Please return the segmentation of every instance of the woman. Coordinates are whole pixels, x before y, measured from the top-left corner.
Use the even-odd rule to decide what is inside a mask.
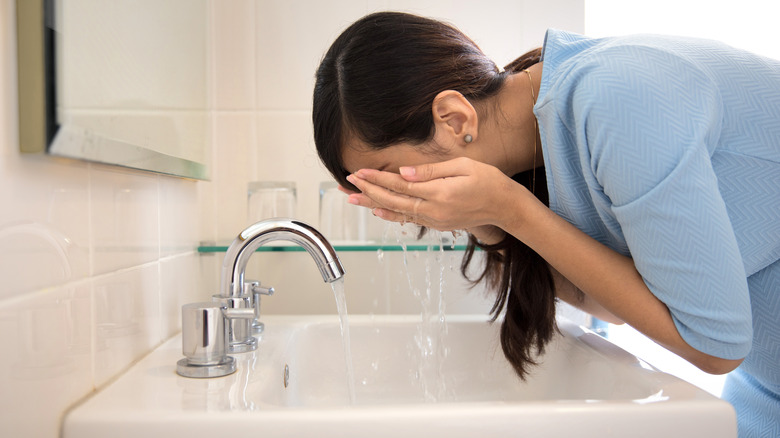
[[[494,319],[505,309],[501,330],[502,349],[522,378],[553,334],[556,297],[609,321],[624,321],[708,373],[730,373],[724,395],[737,409],[741,436],[780,436],[780,144],[780,63],[709,41],[652,36],[594,39],[554,30],[547,33],[543,49],[526,54],[501,71],[461,32],[440,22],[401,13],[378,13],[363,18],[344,31],[328,50],[317,71],[313,112],[315,142],[323,163],[349,194],[351,203],[372,209],[375,215],[390,221],[409,221],[439,230],[466,229],[471,237],[463,268],[464,274],[476,245],[486,250],[487,264],[481,277],[497,290]]]

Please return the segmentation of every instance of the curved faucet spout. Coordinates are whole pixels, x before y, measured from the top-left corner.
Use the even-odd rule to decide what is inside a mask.
[[[344,269],[333,248],[321,233],[312,227],[302,222],[290,219],[269,219],[257,223],[247,228],[239,234],[229,247],[224,258],[221,275],[221,283],[220,292],[223,297],[239,297],[243,294],[244,274],[249,258],[263,244],[273,241],[289,241],[297,244],[305,249],[314,259],[322,275],[324,281],[329,283],[340,279],[345,273]]]

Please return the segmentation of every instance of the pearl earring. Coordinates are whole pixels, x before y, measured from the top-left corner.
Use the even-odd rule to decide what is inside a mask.
[[[468,134],[466,134],[464,138],[465,143],[470,143],[474,140],[473,139],[472,135]]]

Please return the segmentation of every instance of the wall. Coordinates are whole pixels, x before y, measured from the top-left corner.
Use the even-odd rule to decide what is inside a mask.
[[[582,0],[558,0],[547,2],[496,0],[478,2],[447,0],[425,1],[353,0],[334,2],[270,0],[221,0],[212,2],[212,24],[210,86],[213,181],[197,182],[79,162],[18,155],[14,0],[0,0],[0,333],[4,352],[0,367],[0,436],[57,437],[61,417],[73,403],[109,382],[155,346],[178,331],[180,304],[205,298],[216,289],[220,255],[199,255],[195,250],[200,241],[228,243],[247,223],[246,183],[256,180],[295,180],[298,187],[298,218],[318,224],[318,184],[330,178],[317,161],[310,132],[310,102],[314,68],[329,44],[346,25],[366,13],[382,9],[403,9],[448,19],[466,31],[501,65],[542,41],[544,27],[552,26],[582,31]],[[352,312],[417,312],[413,289],[426,292],[425,267],[438,262],[449,288],[460,292],[447,297],[448,310],[464,312],[483,311],[489,303],[478,290],[468,294],[457,273],[458,260],[428,252],[409,256],[413,270],[407,277],[402,254],[351,253],[342,256],[348,272],[347,297]],[[250,275],[270,282],[281,291],[263,304],[268,312],[331,313],[336,309],[314,265],[302,253],[255,258]],[[407,288],[410,277],[417,283]]]
[[[104,385],[138,359],[180,329],[179,314],[181,304],[196,300],[200,259],[195,250],[201,236],[198,182],[80,162],[19,155],[17,126],[15,7],[13,0],[0,0],[0,334],[3,354],[0,363],[0,436],[57,437],[60,419],[66,408],[98,387]]]

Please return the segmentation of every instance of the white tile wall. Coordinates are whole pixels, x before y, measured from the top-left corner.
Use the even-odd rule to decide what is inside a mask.
[[[214,56],[213,70],[218,80],[219,85],[215,89],[214,104],[216,109],[224,111],[256,110],[256,69],[257,59],[255,55],[256,47],[255,31],[256,5],[256,0],[225,0],[217,2],[212,2],[212,12],[215,29],[213,40]]]
[[[215,141],[214,180],[216,203],[213,207],[213,213],[216,218],[217,234],[215,238],[219,241],[231,241],[247,224],[247,202],[248,196],[247,187],[250,180],[254,163],[247,158],[254,145],[254,115],[250,112],[238,112],[216,111],[214,116],[215,124]]]
[[[257,78],[258,108],[264,110],[306,110],[310,109],[314,80],[314,73],[320,60],[330,44],[346,26],[363,15],[376,9],[381,9],[383,1],[361,0],[338,1],[338,8],[332,2],[270,0],[258,2],[256,34],[257,59],[264,61],[258,67]]]
[[[319,219],[319,183],[332,179],[320,163],[313,142],[310,110],[271,110],[259,112],[256,119],[258,133],[256,146],[262,158],[256,162],[256,180],[283,181],[293,179],[297,182],[297,210],[299,219],[317,227]]]
[[[179,255],[161,259],[159,264],[160,288],[159,300],[160,318],[160,338],[166,339],[178,333],[181,329],[181,308],[183,304],[206,300],[214,292],[205,286],[213,283],[198,274],[201,270],[200,263],[201,256],[191,253],[184,253]]]
[[[0,305],[0,330],[4,345],[4,353],[0,368],[0,436],[56,437],[60,419],[65,409],[93,389],[91,306],[91,285],[79,284],[59,287],[29,295]]]
[[[93,253],[92,260],[92,274],[97,275],[132,267],[157,260],[159,256],[159,241],[160,237],[159,222],[159,176],[116,169],[97,165],[90,165],[90,228]]]
[[[159,246],[161,258],[175,255],[192,250],[193,242],[200,241],[202,216],[199,207],[199,195],[198,190],[194,190],[192,181],[170,178],[160,178],[159,191]],[[198,183],[196,187],[210,185]]]
[[[0,341],[5,355],[0,363],[0,436],[57,437],[60,421],[69,406],[116,376],[140,357],[179,330],[179,311],[181,304],[202,299],[215,292],[222,255],[200,255],[194,251],[200,241],[229,242],[246,224],[247,182],[258,180],[295,180],[298,186],[298,218],[317,226],[318,218],[318,184],[330,178],[318,162],[311,136],[310,105],[314,71],[324,51],[342,29],[363,14],[382,9],[403,9],[447,19],[459,25],[502,65],[526,49],[541,44],[542,33],[528,31],[549,26],[565,27],[582,22],[581,0],[554,0],[555,14],[538,21],[538,8],[533,1],[490,0],[481,2],[450,0],[352,0],[335,2],[270,0],[212,0],[210,4],[209,78],[210,126],[206,129],[212,149],[212,182],[197,182],[79,162],[24,156],[18,154],[14,0],[0,0]],[[267,312],[333,313],[332,295],[305,252],[275,257],[256,257],[248,274],[277,287],[280,292],[263,303]],[[353,253],[342,255],[348,272],[347,293],[352,310],[359,312],[417,312],[404,296],[412,293],[403,280],[401,253],[387,254],[381,264],[376,254]],[[448,297],[447,307],[454,312],[486,308],[480,291]],[[454,270],[446,272],[448,284],[458,285],[457,261]],[[424,273],[412,271],[419,288],[425,290]],[[413,260],[416,271],[425,268],[425,261]]]
[[[215,223],[212,215],[200,209],[204,199],[215,198],[209,184],[75,161],[19,155],[17,121],[15,9],[13,0],[0,0],[0,340],[3,346],[3,359],[0,363],[0,436],[33,437],[57,437],[61,418],[68,407],[112,379],[153,348],[179,330],[180,305],[205,298],[199,272],[199,256],[195,251],[206,223]]]
[[[99,387],[118,374],[135,360],[151,350],[162,341],[160,301],[160,288],[159,263],[153,263],[120,271],[111,275],[96,278],[93,282],[94,334],[94,384]]]

